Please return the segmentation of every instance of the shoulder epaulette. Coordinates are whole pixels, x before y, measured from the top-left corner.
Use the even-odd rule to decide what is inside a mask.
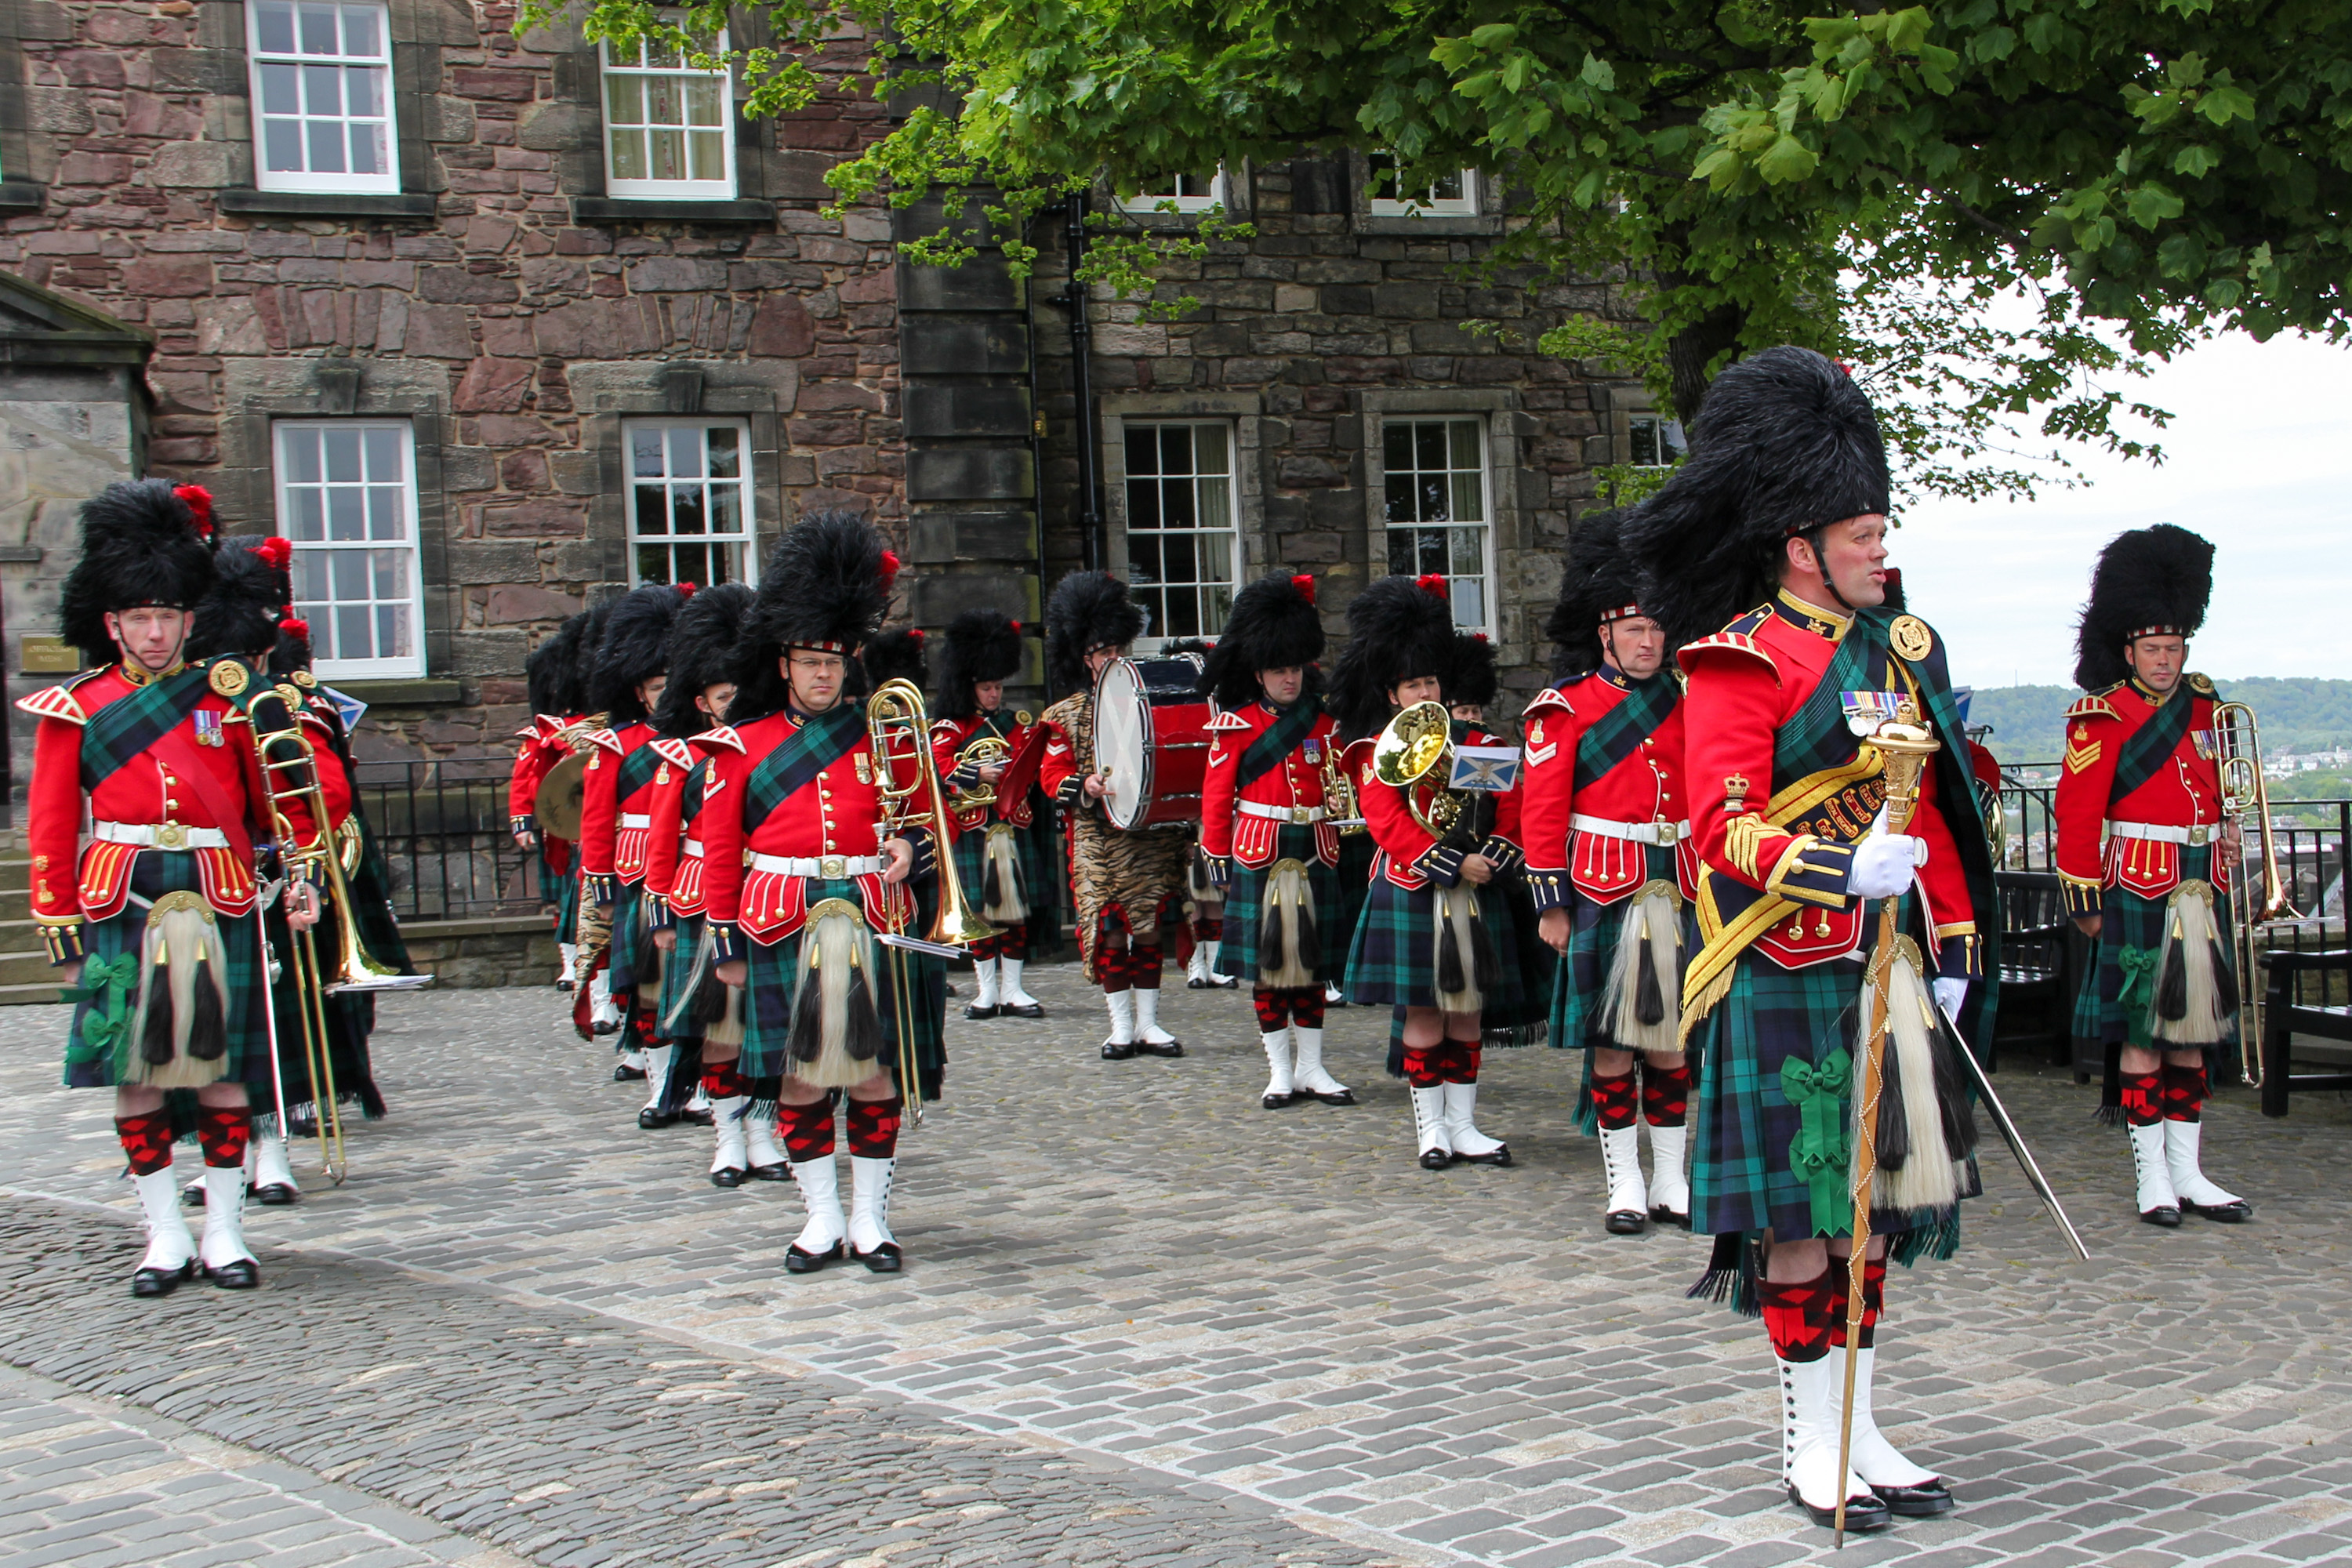
[[[706,753],[722,751],[731,751],[740,753],[745,752],[747,749],[738,731],[730,726],[721,725],[692,737],[688,743]]]
[[[935,743],[940,740],[959,737],[959,721],[943,717],[931,721],[930,734]]]
[[[2199,672],[2189,672],[2184,679],[2191,690],[2200,697],[2218,698],[2216,686],[2210,678]]]
[[[612,729],[599,729],[589,732],[581,738],[585,745],[598,747],[610,752],[617,756],[625,754],[617,735]]]
[[[2064,718],[2070,720],[2095,718],[2120,720],[2121,716],[2108,700],[2105,692],[2086,694],[2075,700],[2065,711]]]
[[[686,741],[672,737],[660,737],[649,742],[658,754],[666,760],[682,768],[693,767],[695,760],[692,750]]]
[[[46,688],[18,700],[16,706],[21,710],[37,717],[55,719],[79,726],[86,723],[88,716],[72,691],[80,680]]]
[[[1573,715],[1574,710],[1562,690],[1556,687],[1547,687],[1529,701],[1522,711],[1522,719],[1546,711],[1558,710]]]
[[[1677,663],[1687,670],[1696,656],[1715,651],[1727,651],[1748,656],[1759,661],[1779,680],[1777,663],[1768,650],[1754,637],[1744,631],[1736,629],[1742,623],[1735,621],[1730,627],[1707,637],[1696,639],[1677,651]]]
[[[1237,711],[1219,711],[1207,727],[1213,731],[1251,731],[1255,728]]]

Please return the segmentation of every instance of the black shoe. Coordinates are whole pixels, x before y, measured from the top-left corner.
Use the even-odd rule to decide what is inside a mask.
[[[1419,1163],[1422,1168],[1432,1171],[1443,1171],[1450,1169],[1456,1157],[1448,1151],[1438,1149],[1432,1149],[1422,1153],[1419,1157]]]
[[[280,1183],[274,1183],[268,1185],[250,1188],[249,1192],[256,1201],[266,1206],[287,1206],[296,1203],[299,1196],[298,1188]]]
[[[1917,1487],[1872,1486],[1872,1490],[1893,1514],[1907,1517],[1930,1517],[1951,1511],[1956,1501],[1939,1477]]]
[[[896,1242],[885,1242],[870,1252],[859,1252],[853,1248],[849,1252],[850,1257],[862,1264],[871,1272],[877,1274],[897,1274],[902,1269],[902,1250]]]
[[[1262,1096],[1262,1108],[1268,1110],[1278,1110],[1287,1109],[1298,1103],[1302,1099],[1310,1098],[1295,1091],[1287,1095],[1267,1093]]]
[[[158,1298],[170,1294],[182,1283],[195,1276],[198,1268],[197,1261],[192,1258],[176,1270],[142,1267],[134,1271],[130,1292],[135,1298]]]
[[[601,1037],[618,1032],[619,1024],[599,1021],[593,1021],[591,1026],[593,1035]]]
[[[250,1258],[237,1259],[217,1268],[206,1268],[205,1271],[214,1285],[221,1289],[240,1290],[257,1289],[259,1283],[257,1263]]]
[[[679,1113],[665,1111],[654,1107],[650,1106],[641,1109],[637,1118],[637,1123],[641,1130],[658,1130],[675,1125],[679,1120]]]
[[[2251,1205],[2242,1199],[2232,1200],[2230,1204],[2214,1205],[2195,1204],[2184,1199],[2180,1205],[2184,1212],[2224,1224],[2237,1224],[2250,1218],[2252,1213]]]
[[[1108,1060],[1126,1060],[1133,1058],[1137,1053],[1137,1047],[1134,1044],[1107,1041],[1101,1046],[1100,1054],[1102,1058]]]
[[[966,1005],[962,1015],[967,1020],[984,1021],[995,1018],[1004,1010],[1000,1006],[992,1005],[984,1007],[976,1003]]]
[[[734,1167],[722,1167],[709,1172],[709,1178],[712,1185],[723,1189],[732,1189],[741,1184],[746,1179],[746,1171]]]
[[[1181,1058],[1184,1054],[1184,1047],[1181,1041],[1172,1040],[1162,1043],[1138,1041],[1134,1047],[1137,1052],[1159,1058]]]
[[[1006,1004],[1000,1008],[1002,1015],[1029,1019],[1038,1019],[1045,1016],[1045,1010],[1041,1004],[1032,1003],[1019,1005]]]
[[[1676,1212],[1662,1205],[1652,1206],[1649,1217],[1653,1222],[1661,1226],[1671,1226],[1688,1231],[1691,1227],[1690,1215],[1685,1212]]]
[[[180,1201],[183,1207],[192,1209],[204,1209],[206,1205],[206,1194],[203,1184],[197,1183],[183,1189]]]
[[[1297,1098],[1313,1100],[1328,1106],[1341,1107],[1352,1107],[1359,1103],[1350,1089],[1343,1089],[1334,1093],[1319,1093],[1308,1090],[1298,1091]]]
[[[1639,1211],[1628,1210],[1610,1211],[1604,1217],[1604,1228],[1608,1234],[1625,1236],[1643,1234],[1648,1222],[1648,1216]]]
[[[788,1163],[772,1165],[750,1167],[746,1176],[749,1180],[760,1182],[790,1183],[792,1178]]]
[[[944,995],[951,1000],[961,996],[961,990],[954,984],[950,983],[943,984]]]
[[[574,990],[574,981],[568,976],[558,980],[555,984],[555,988],[561,993],[569,994]]]
[[[1187,978],[1186,984],[1187,989],[1195,990],[1209,988],[1215,983],[1213,979],[1202,976],[1192,976]]]
[[[822,1253],[811,1253],[803,1250],[795,1244],[788,1248],[786,1259],[787,1272],[796,1274],[805,1274],[820,1271],[829,1264],[841,1259],[845,1255],[845,1242],[837,1242]]]
[[[2183,1223],[2180,1209],[2168,1205],[2160,1205],[2142,1213],[2139,1216],[2142,1222],[2166,1228],[2177,1228]]]
[[[1208,984],[1213,988],[1234,989],[1238,984],[1238,977],[1217,974],[1213,973],[1208,979]]]
[[[287,1113],[287,1128],[289,1138],[297,1141],[316,1136],[318,1130],[316,1112],[299,1110]]]
[[[1867,1533],[1887,1529],[1892,1520],[1888,1506],[1874,1496],[1849,1498],[1846,1502],[1844,1529],[1849,1532]],[[1794,1486],[1787,1488],[1787,1495],[1818,1527],[1835,1528],[1836,1509],[1818,1509],[1804,1500]]]
[[[1457,1162],[1507,1168],[1512,1166],[1514,1162],[1507,1145],[1504,1144],[1487,1153],[1475,1155],[1457,1153],[1454,1156]]]
[[[715,1128],[716,1113],[708,1108],[699,1109],[688,1107],[677,1112],[677,1119],[688,1123],[706,1128]]]
[[[647,1075],[644,1069],[623,1065],[615,1065],[612,1077],[614,1082],[644,1081]]]

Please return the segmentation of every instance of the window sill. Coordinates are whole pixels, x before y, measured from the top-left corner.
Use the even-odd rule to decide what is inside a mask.
[[[372,193],[310,193],[267,191],[247,188],[228,188],[217,192],[217,210],[226,214],[299,216],[432,218],[437,210],[435,197],[426,194]]]
[[[369,703],[373,707],[422,707],[456,705],[462,701],[462,683],[456,679],[423,678],[349,679],[320,676],[320,683]]]
[[[778,211],[774,202],[757,199],[707,201],[670,198],[617,198],[606,196],[575,196],[572,200],[572,218],[577,224],[643,221],[678,221],[717,224],[773,224]]]
[[[43,209],[46,198],[46,187],[37,183],[27,181],[0,181],[0,214],[19,214],[38,213]]]
[[[1356,219],[1358,232],[1365,235],[1451,237],[1498,235],[1503,232],[1503,220],[1499,216],[1433,213],[1419,216],[1379,215],[1366,215]]]

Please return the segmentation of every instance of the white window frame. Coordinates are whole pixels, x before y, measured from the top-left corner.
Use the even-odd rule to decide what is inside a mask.
[[[1368,216],[1379,217],[1444,216],[1475,216],[1480,213],[1478,171],[1466,167],[1458,172],[1462,193],[1457,196],[1436,196],[1437,186],[1432,185],[1425,199],[1406,200],[1374,195],[1368,199]],[[1402,162],[1389,154],[1372,154],[1368,167],[1376,180],[1384,159],[1392,166]]]
[[[420,520],[418,514],[415,428],[411,421],[395,418],[351,418],[343,419],[281,419],[272,423],[271,456],[278,531],[294,547],[295,614],[311,622],[313,649],[322,649],[339,639],[331,622],[324,636],[313,608],[322,602],[301,598],[301,557],[311,552],[344,553],[364,549],[402,548],[408,552],[407,593],[411,648],[410,655],[358,658],[316,657],[313,669],[322,679],[420,679],[426,674]],[[396,429],[400,437],[401,472],[398,482],[406,533],[401,541],[306,541],[298,536],[295,489],[311,488],[310,482],[295,480],[288,456],[287,438],[297,432]],[[321,489],[332,489],[339,481],[326,480],[323,464]],[[364,480],[380,483],[376,475],[367,474]]]
[[[720,416],[675,416],[625,419],[622,436],[625,493],[622,498],[630,580],[633,586],[650,581],[675,581],[676,546],[682,542],[708,544],[730,543],[738,546],[740,576],[730,580],[756,587],[758,581],[758,535],[751,436],[748,421]],[[667,491],[698,479],[706,493],[713,482],[739,487],[740,531],[725,534],[646,533],[640,530],[637,490],[642,478],[636,473],[636,436],[646,431],[663,432],[663,477],[642,476],[644,482],[662,484]],[[667,472],[672,461],[669,433],[684,429],[702,432],[702,476],[677,476]],[[709,432],[720,427],[737,432],[739,475],[715,480],[709,473]],[[648,579],[640,573],[639,552],[645,548],[670,549],[671,579]],[[698,587],[713,585],[707,580],[696,578]],[[706,520],[711,511],[706,500]]]
[[[1381,464],[1385,504],[1391,510],[1397,505],[1399,471],[1387,468],[1386,446],[1390,431],[1401,426],[1412,426],[1435,424],[1448,427],[1447,467],[1441,470],[1423,469],[1417,466],[1402,473],[1443,472],[1450,476],[1473,471],[1453,466],[1451,426],[1467,424],[1475,428],[1479,447],[1475,470],[1478,484],[1480,518],[1468,521],[1395,521],[1382,518],[1382,563],[1393,564],[1387,549],[1395,532],[1433,527],[1451,531],[1476,526],[1479,534],[1480,565],[1476,574],[1484,615],[1476,621],[1463,620],[1460,605],[1449,592],[1458,630],[1498,635],[1495,583],[1496,515],[1492,432],[1488,417],[1483,414],[1431,412],[1389,415],[1381,421],[1381,447],[1370,456]],[[1444,574],[1451,584],[1470,575],[1453,569],[1450,546]],[[1416,561],[1409,574],[1421,574],[1416,547]]]
[[[617,65],[613,62],[611,42],[598,43],[598,103],[606,174],[606,195],[615,198],[726,201],[736,199],[739,179],[735,142],[735,121],[731,71],[698,72],[683,66]],[[717,126],[724,172],[721,179],[627,177],[618,176],[613,142],[618,127],[614,123],[611,84],[617,78],[652,79],[669,78],[706,78],[716,82],[719,102]],[[724,28],[709,45],[710,54],[723,56],[730,46]],[[637,58],[643,62],[648,46],[640,39]]]
[[[1195,525],[1182,530],[1136,527],[1133,487],[1139,482],[1164,486],[1169,476],[1137,473],[1122,453],[1124,540],[1130,592],[1152,608],[1151,623],[1138,641],[1139,649],[1151,652],[1170,641],[1194,637],[1213,640],[1223,633],[1223,622],[1192,630],[1172,630],[1164,608],[1167,591],[1172,587],[1192,593],[1208,620],[1201,592],[1218,584],[1200,575],[1201,541],[1223,536],[1227,545],[1226,614],[1242,584],[1243,553],[1239,502],[1238,432],[1232,418],[1129,416],[1122,421],[1122,444],[1144,430],[1157,434],[1171,427],[1215,428],[1224,437],[1226,520],[1222,529],[1199,527],[1198,479],[1213,476],[1200,468],[1196,437],[1191,478],[1195,483]],[[1195,542],[1194,576],[1181,584],[1159,579],[1139,586],[1134,579],[1138,566],[1136,542],[1142,536],[1164,537],[1172,533],[1189,534]]]
[[[1630,466],[1645,468],[1663,468],[1671,467],[1687,449],[1687,441],[1680,422],[1657,413],[1636,413],[1630,416],[1628,423],[1628,459]],[[1659,453],[1664,460],[1646,464],[1633,449],[1636,433],[1645,426],[1655,430]]]
[[[1127,213],[1140,215],[1166,212],[1171,205],[1178,214],[1202,213],[1216,208],[1232,209],[1229,174],[1222,165],[1210,176],[1208,192],[1203,195],[1190,195],[1176,191],[1148,189],[1120,199],[1120,207]],[[1197,178],[1188,174],[1158,175],[1151,184],[1156,185]]]
[[[301,41],[299,13],[305,10],[372,11],[376,18],[378,55],[327,57],[265,50],[262,40],[261,0],[247,0],[246,9],[256,186],[264,191],[321,193],[399,193],[399,142],[394,66],[390,51],[389,8],[382,0],[293,0],[298,51]],[[268,114],[265,68],[294,67],[299,79],[302,68],[333,63],[347,72],[355,68],[379,71],[383,128],[383,171],[373,175],[269,169],[268,127],[284,117]],[[330,118],[345,126],[345,149],[352,117],[341,114]],[[306,114],[294,122],[306,128],[315,121]],[[307,104],[308,85],[298,86]],[[378,117],[363,116],[358,122],[371,123]],[[303,135],[307,163],[308,133]]]

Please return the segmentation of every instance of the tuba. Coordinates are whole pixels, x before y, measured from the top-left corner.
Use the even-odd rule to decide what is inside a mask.
[[[1413,820],[1434,837],[1444,839],[1460,816],[1463,802],[1447,785],[1453,757],[1450,714],[1441,703],[1426,700],[1402,710],[1381,731],[1373,751],[1373,773],[1381,782],[1403,790]]]
[[[2259,902],[2252,888],[2237,889],[2232,901],[2231,952],[2240,997],[2239,1026],[2242,1077],[2251,1088],[2262,1083],[2261,1047],[2263,1032],[2263,984],[2258,970],[2264,929],[2273,925],[2298,923],[2307,920],[2294,908],[2281,871],[2271,819],[2257,718],[2251,707],[2240,701],[2217,703],[2213,718],[2223,822],[2254,818],[2261,867]]]

